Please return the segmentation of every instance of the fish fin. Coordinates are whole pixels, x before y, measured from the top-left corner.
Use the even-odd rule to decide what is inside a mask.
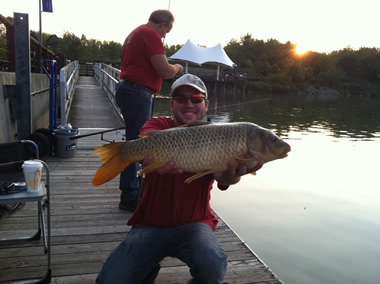
[[[138,135],[139,138],[144,138],[155,135],[161,134],[164,131],[162,130],[153,130],[155,131],[151,131],[143,133]]]
[[[97,186],[103,184],[109,181],[115,177],[121,172],[129,165],[133,162],[131,161],[126,161],[122,160],[120,154],[121,148],[125,142],[119,142],[105,145],[96,148],[94,151],[100,158],[104,163],[97,171],[92,181],[92,185]]]
[[[140,173],[140,174],[144,174],[156,171],[163,167],[164,165],[160,163],[153,161],[152,163],[145,167],[144,167]]]
[[[257,166],[259,162],[256,157],[248,157],[250,158],[246,157],[245,158],[243,157],[237,157],[236,160],[238,160],[240,162],[245,163],[248,168],[251,169]],[[250,174],[255,175],[256,175],[256,172],[253,172]],[[253,163],[254,161],[254,165]]]
[[[205,121],[200,121],[196,120],[198,121],[193,121],[187,124],[185,124],[177,127],[193,127],[205,125],[211,124],[211,122]],[[155,131],[151,131],[138,135],[139,138],[143,138],[155,135],[162,133],[163,130],[159,130]]]
[[[160,131],[152,131],[150,132],[143,133],[138,135],[139,138],[144,138],[150,136],[155,133]]]
[[[120,154],[121,148],[125,142],[115,142],[117,143],[106,144],[95,148],[94,151],[95,153],[100,159],[104,164],[106,162],[115,156]]]
[[[241,157],[237,157],[236,160],[247,163],[247,162],[251,162],[252,161],[257,159],[255,157],[245,158]]]
[[[189,184],[190,183],[194,180],[206,175],[215,172],[210,170],[208,171],[206,171],[198,173],[190,177],[185,180],[185,183]]]

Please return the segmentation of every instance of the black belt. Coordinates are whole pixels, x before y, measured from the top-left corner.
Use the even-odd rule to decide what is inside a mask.
[[[155,93],[154,90],[148,87],[132,82],[129,81],[124,79],[120,79],[120,81],[118,82],[125,84],[132,85],[130,86],[137,87],[143,89],[147,91],[151,94]]]

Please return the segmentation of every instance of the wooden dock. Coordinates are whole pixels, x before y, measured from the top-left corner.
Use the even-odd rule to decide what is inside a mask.
[[[93,187],[91,182],[95,172],[101,163],[94,153],[93,148],[109,142],[101,140],[101,135],[97,134],[77,139],[77,148],[74,157],[68,158],[49,157],[44,159],[50,168],[51,186],[51,245],[52,283],[94,283],[97,275],[109,254],[125,237],[130,229],[126,223],[132,213],[118,209],[119,195],[118,178],[98,187]],[[215,232],[228,256],[228,268],[224,283],[283,283],[278,278],[244,243],[221,219]],[[46,264],[47,258],[43,253],[40,241],[30,241],[23,243],[6,243],[0,244],[0,283],[27,283],[27,279],[34,279],[43,275],[46,271]],[[0,233],[8,235],[29,233],[36,225],[36,205],[29,203],[9,215],[4,215],[0,220]],[[162,260],[160,273],[155,283],[186,283],[190,276],[188,267],[178,259],[168,258]],[[114,128],[118,127],[116,120],[111,125],[94,128],[85,128],[80,121],[80,134],[93,133],[108,128]],[[122,135],[117,130],[103,134],[104,139],[112,141],[122,141]],[[101,120],[100,112],[94,111],[93,117],[87,117],[87,121]],[[95,105],[104,112],[108,102]],[[82,92],[83,96],[87,96],[89,92]],[[75,118],[75,110],[70,117]],[[70,123],[76,126],[74,119]],[[81,101],[88,100],[82,96]]]

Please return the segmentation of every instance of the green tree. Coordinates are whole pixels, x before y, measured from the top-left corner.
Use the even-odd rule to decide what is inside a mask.
[[[224,48],[225,51],[233,62],[240,66],[242,61],[243,61],[243,55],[241,52],[241,43],[239,43],[236,39],[232,39]]]
[[[60,46],[63,54],[65,54],[66,58],[66,59],[73,60],[81,60],[82,58],[82,51],[83,53],[82,47],[82,43],[81,39],[74,34],[69,32],[65,32],[60,43]]]
[[[337,63],[337,67],[339,68],[347,74],[353,77],[359,75],[360,69],[360,62],[359,58],[356,54],[352,54],[346,53],[348,54],[343,54],[339,59]]]
[[[169,46],[166,44],[165,43],[164,47],[167,57],[169,57],[176,53],[183,45],[173,45]]]
[[[88,61],[100,61],[102,57],[102,43],[98,40],[93,39],[89,39],[87,42],[86,53],[86,58],[88,58]]]

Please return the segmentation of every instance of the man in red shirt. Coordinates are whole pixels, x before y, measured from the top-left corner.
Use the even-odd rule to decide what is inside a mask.
[[[144,197],[133,215],[127,223],[133,227],[125,240],[111,253],[104,265],[97,279],[97,283],[152,283],[158,274],[160,267],[159,262],[167,256],[175,257],[186,263],[189,267],[192,278],[188,283],[222,283],[227,267],[227,258],[218,240],[213,232],[217,224],[217,219],[212,213],[210,205],[210,192],[215,179],[219,189],[226,190],[231,185],[239,182],[242,175],[258,170],[263,165],[261,164],[250,170],[243,164],[237,165],[231,161],[226,172],[206,175],[193,181],[189,184],[183,182],[193,174],[184,172],[180,169],[176,169],[173,162],[169,162],[157,172],[146,174],[142,188]],[[150,119],[141,129],[140,133],[166,129],[182,125],[197,120],[203,120],[208,108],[207,89],[199,77],[189,74],[185,74],[173,83],[171,94],[172,99],[170,103],[174,117],[159,117]],[[147,166],[153,161],[154,157],[146,157],[143,162],[143,166]]]
[[[140,129],[143,125],[152,115],[152,94],[160,91],[162,82],[162,79],[170,79],[177,75],[183,74],[183,67],[179,64],[169,65],[163,45],[162,40],[172,28],[174,21],[174,17],[170,11],[166,10],[157,10],[152,13],[147,24],[141,25],[132,31],[125,40],[122,50],[122,55],[120,81],[117,88],[116,95],[116,100],[124,119],[126,131],[126,139],[129,140],[137,139]],[[134,163],[121,172],[119,188],[122,191],[119,206],[120,209],[134,211],[136,206],[137,198],[139,187],[139,181],[137,177],[138,164]]]

